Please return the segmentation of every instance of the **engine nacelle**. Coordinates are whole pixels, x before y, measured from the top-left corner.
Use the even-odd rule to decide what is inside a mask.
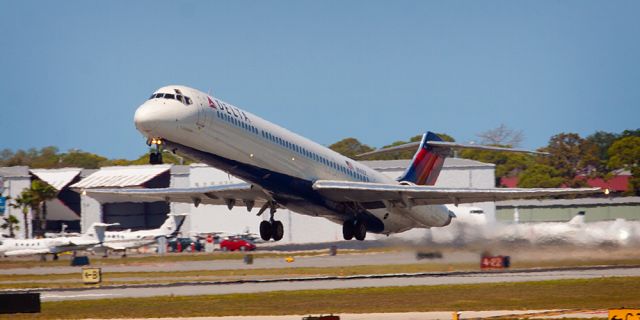
[[[449,225],[455,216],[446,206],[442,205],[427,205],[425,206],[415,206],[411,208],[401,209],[398,208],[394,210],[403,210],[405,214],[409,216],[413,220],[420,224],[424,227],[443,227]]]

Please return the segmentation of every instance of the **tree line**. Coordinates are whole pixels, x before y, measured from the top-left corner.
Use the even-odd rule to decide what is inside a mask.
[[[106,166],[120,166],[149,164],[149,155],[151,150],[137,158],[132,160],[124,159],[109,159],[103,156],[92,153],[74,149],[64,152],[60,152],[58,148],[54,146],[49,146],[39,149],[32,148],[27,150],[21,150],[13,151],[9,149],[4,149],[0,151],[0,167],[5,166],[28,166],[31,168],[42,168],[47,169],[71,167],[75,167],[89,169],[95,169]],[[175,164],[189,164],[192,162],[188,159],[183,159],[169,152],[164,152],[163,157],[164,163]]]
[[[518,177],[518,187],[586,187],[586,179],[599,177],[606,180],[614,176],[619,169],[631,171],[628,194],[640,195],[640,129],[615,133],[598,131],[584,138],[576,133],[559,133],[550,138],[547,146],[538,149],[537,151],[550,153],[548,156],[536,156],[527,154],[474,150],[464,150],[457,153],[458,157],[496,164],[496,181],[498,186],[503,177]],[[523,132],[511,129],[504,125],[477,134],[481,144],[505,147],[518,147],[523,139]],[[376,150],[354,138],[346,138],[331,145],[330,149],[349,157]],[[373,155],[365,159],[372,160],[411,159],[415,152],[408,151],[390,155]],[[406,141],[396,141],[381,148],[386,148],[420,140],[422,135],[417,135]],[[447,141],[456,141],[453,137],[447,134],[437,134]]]

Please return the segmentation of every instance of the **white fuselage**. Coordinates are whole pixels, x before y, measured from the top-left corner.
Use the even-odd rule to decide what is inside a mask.
[[[142,231],[131,231],[109,232],[105,233],[104,245],[108,247],[115,247],[122,250],[138,248],[143,246],[150,245],[156,243],[156,237],[161,235],[154,233],[152,233],[151,230],[144,230]]]
[[[336,180],[381,183],[398,183],[389,177],[323,146],[223,101],[191,88],[180,86],[167,86],[156,91],[153,96],[138,108],[135,115],[136,126],[147,138],[162,138],[170,149],[176,149],[210,165],[226,171],[263,188],[284,206],[302,214],[325,217],[340,224],[351,217],[340,211],[340,206],[335,207],[313,192],[310,185],[317,180]],[[401,208],[388,206],[366,210],[374,221],[367,226],[369,231],[387,234],[406,230],[416,227],[437,227],[447,225],[452,218],[444,205]],[[190,97],[191,103],[174,99],[155,96],[162,93],[177,96],[179,91],[180,96]]]
[[[84,250],[99,244],[99,241],[95,238],[84,236],[75,236],[71,237],[46,238],[40,239],[25,239],[21,240],[17,239],[0,239],[0,254],[8,256],[35,255],[38,254],[55,254],[68,251]]]

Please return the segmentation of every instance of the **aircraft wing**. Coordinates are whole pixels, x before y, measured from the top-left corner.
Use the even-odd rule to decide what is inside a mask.
[[[564,197],[594,195],[602,192],[600,188],[492,188],[486,189],[464,188],[446,188],[427,186],[406,185],[340,181],[319,180],[314,183],[313,188],[330,199],[340,202],[379,203],[386,201],[403,203],[408,206],[417,205],[453,204],[518,199],[532,199],[556,197]],[[379,206],[364,206],[370,208],[374,208]]]
[[[190,203],[197,205],[201,204],[208,204],[219,205],[240,204],[261,205],[267,202],[270,198],[264,191],[250,184],[244,183],[188,188],[160,188],[146,189],[134,188],[112,189],[89,189],[85,190],[86,194],[101,202],[128,201],[132,202],[155,201],[160,201]]]
[[[44,249],[25,249],[8,251],[3,254],[6,256],[22,256],[31,255],[42,254],[46,254],[53,253],[48,249],[42,248]]]

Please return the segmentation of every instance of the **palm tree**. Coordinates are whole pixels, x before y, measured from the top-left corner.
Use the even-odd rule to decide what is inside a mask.
[[[40,232],[44,234],[46,227],[46,221],[47,215],[45,202],[52,199],[56,198],[57,194],[57,190],[50,185],[45,182],[41,180],[32,180],[30,191],[31,195],[31,200],[30,206],[36,213],[37,220],[39,220]]]
[[[32,195],[31,189],[25,188],[19,196],[15,198],[14,202],[9,205],[14,208],[20,208],[22,212],[23,216],[24,226],[24,238],[27,239],[29,238],[29,225],[28,216],[29,210],[31,206],[33,196]]]
[[[4,230],[8,229],[9,231],[9,237],[13,238],[15,237],[14,230],[19,230],[19,226],[18,225],[19,221],[18,220],[15,216],[11,215],[6,215],[8,216],[3,217],[4,222],[0,227],[0,228]]]

